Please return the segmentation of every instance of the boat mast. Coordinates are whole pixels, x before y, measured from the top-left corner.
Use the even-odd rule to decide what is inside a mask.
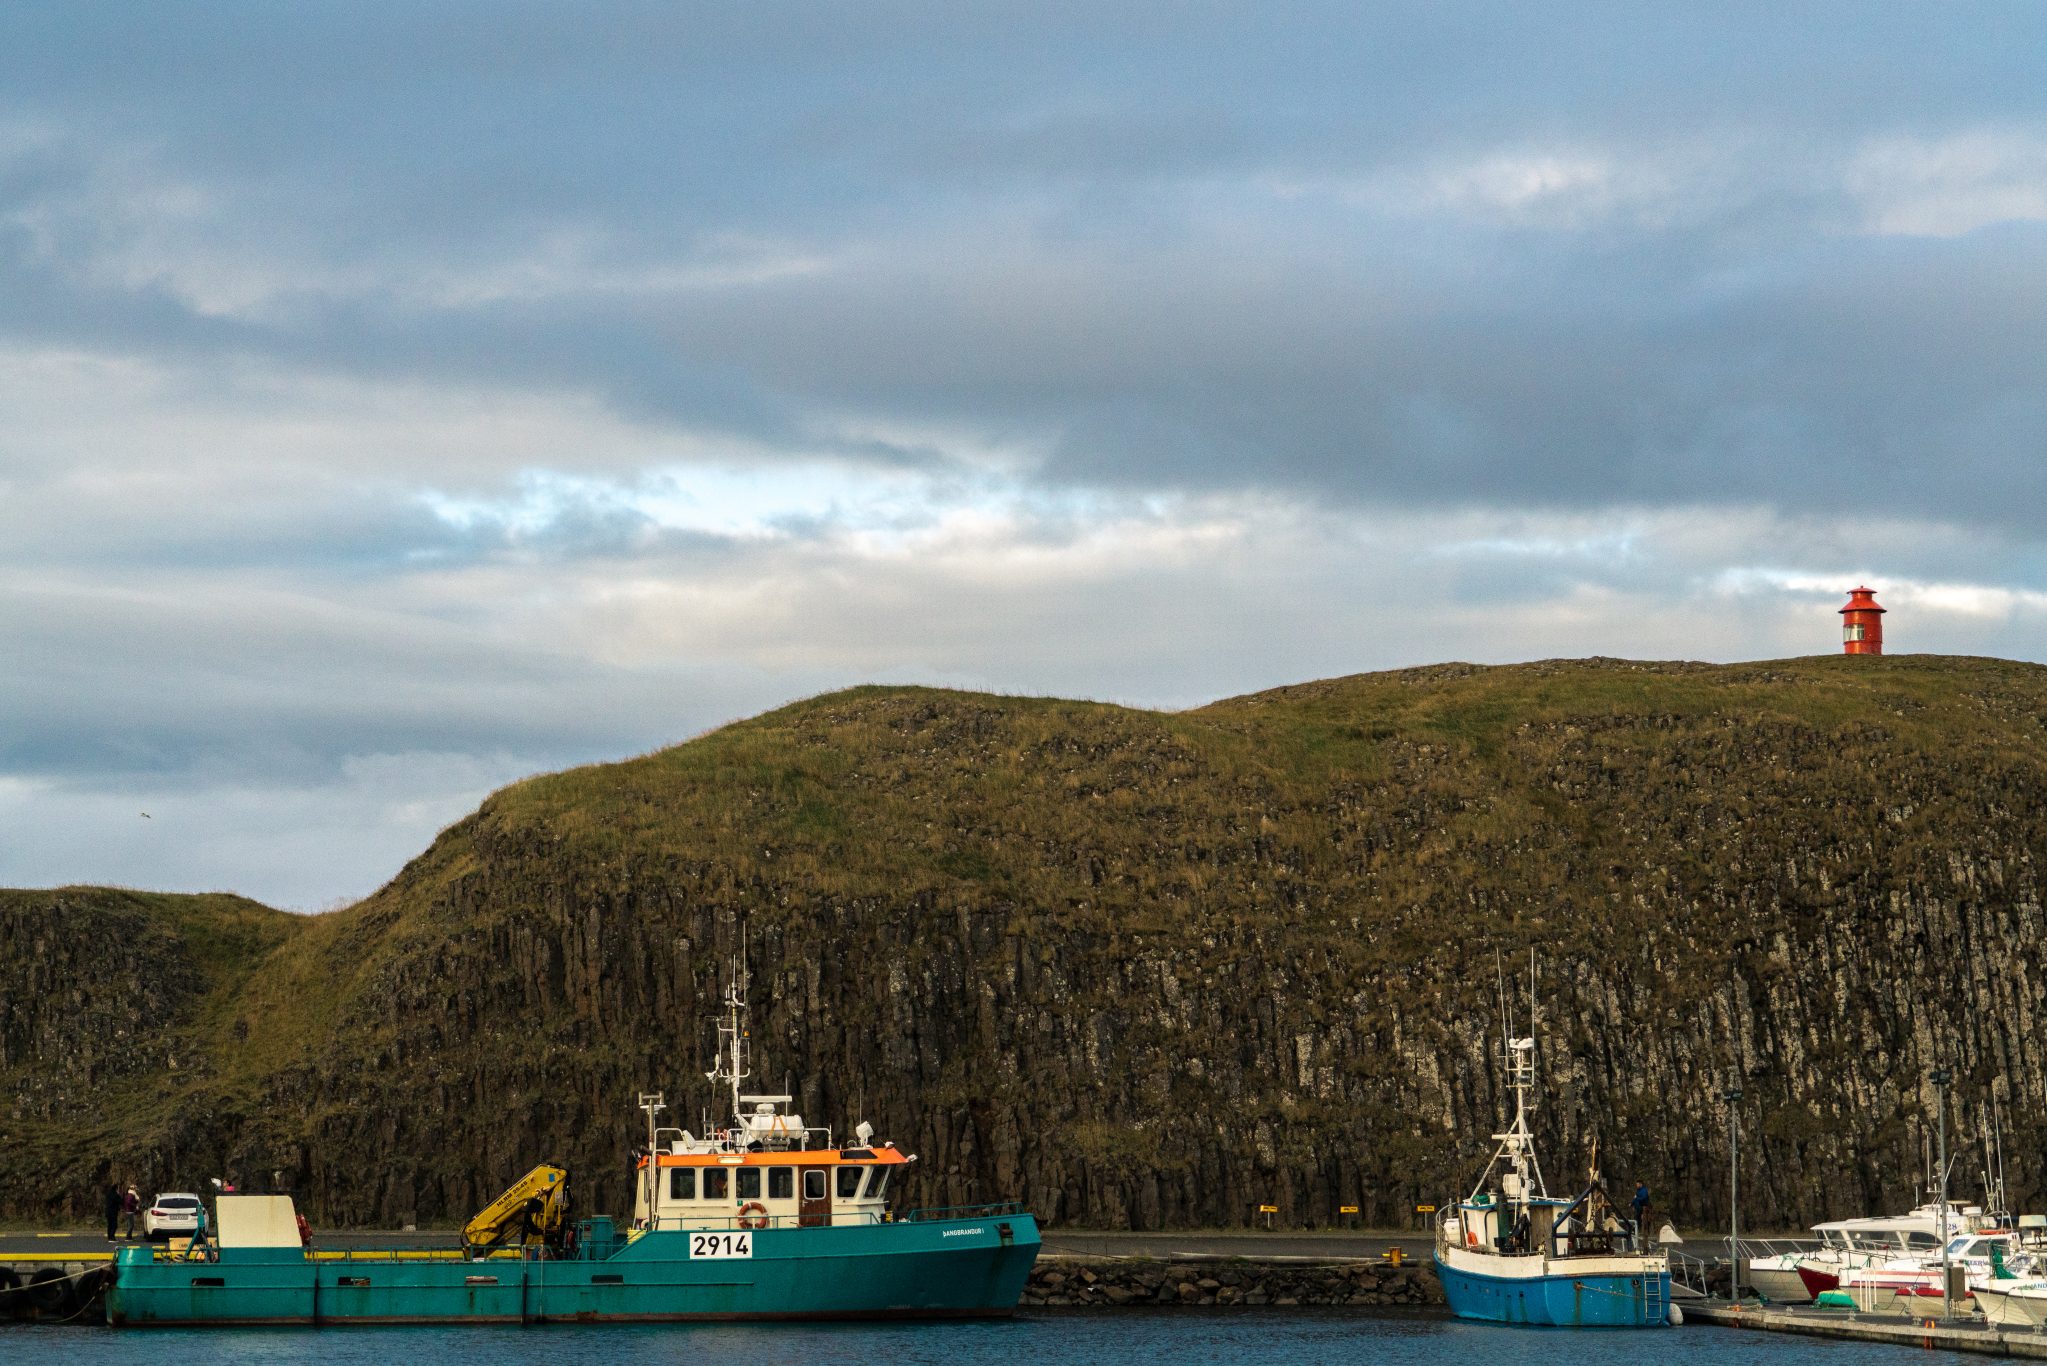
[[[750,1033],[746,1021],[748,976],[743,937],[741,951],[735,959],[725,992],[726,1018],[720,1023],[716,1067],[705,1076],[709,1081],[729,1083],[735,1126],[743,1129],[746,1123],[742,1110],[741,1096],[742,1082],[750,1076]]]
[[[1494,1166],[1504,1163],[1511,1169],[1513,1181],[1503,1180],[1503,1194],[1510,1205],[1524,1205],[1532,1198],[1547,1195],[1528,1122],[1529,1092],[1534,1084],[1534,1011],[1535,957],[1531,951],[1530,1034],[1522,1038],[1512,1034],[1509,1001],[1503,982],[1501,991],[1504,1075],[1505,1084],[1515,1095],[1514,1119],[1505,1132],[1491,1136],[1500,1144],[1492,1163],[1482,1175],[1472,1197],[1483,1190]]]
[[[1998,1100],[1994,1092],[1991,1100],[1996,1171],[1997,1211],[2001,1217],[2000,1225],[2009,1217],[2009,1210],[2006,1204],[2005,1170],[2002,1152],[2001,1123]]]
[[[640,1093],[637,1106],[647,1113],[648,1127],[648,1144],[644,1169],[645,1205],[648,1228],[657,1226],[655,1215],[658,1186],[658,1151],[657,1116],[665,1107],[663,1092]]]

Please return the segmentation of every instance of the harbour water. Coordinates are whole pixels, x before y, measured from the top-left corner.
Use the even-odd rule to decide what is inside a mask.
[[[1512,1328],[1453,1319],[1441,1310],[1298,1309],[1031,1312],[1003,1322],[607,1327],[117,1331],[105,1328],[0,1326],[0,1361],[63,1366],[131,1366],[140,1358],[274,1366],[384,1366],[393,1360],[490,1362],[491,1366],[609,1366],[620,1361],[655,1364],[742,1360],[750,1366],[820,1366],[824,1363],[884,1363],[889,1366],[1110,1366],[1145,1360],[1179,1366],[1332,1366],[1411,1366],[1417,1362],[1484,1362],[1488,1366],[1553,1366],[1564,1350],[1574,1366],[1823,1366],[1866,1366],[1927,1359],[1922,1349],[1690,1326],[1653,1333]]]

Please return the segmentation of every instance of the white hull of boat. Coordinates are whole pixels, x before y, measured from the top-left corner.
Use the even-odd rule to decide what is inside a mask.
[[[1748,1283],[1764,1298],[1774,1303],[1791,1304],[1810,1303],[1813,1299],[1796,1265],[1771,1267],[1751,1263],[1747,1273]]]
[[[2005,1292],[2004,1297],[2007,1311],[2016,1315],[2015,1326],[2035,1328],[2047,1327],[2047,1285],[2033,1284]]]
[[[2018,1281],[2006,1281],[2001,1283],[1976,1287],[1974,1301],[1992,1327],[2031,1329],[2039,1326],[2039,1322],[2026,1314],[2024,1300],[2014,1300],[2009,1292],[2027,1283]],[[2047,1299],[2037,1302],[2047,1306]]]

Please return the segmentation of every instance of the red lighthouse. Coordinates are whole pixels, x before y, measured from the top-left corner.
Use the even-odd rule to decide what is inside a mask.
[[[1850,603],[1839,610],[1844,619],[1843,631],[1844,653],[1851,655],[1881,655],[1883,651],[1883,637],[1881,617],[1886,610],[1875,602],[1872,589],[1860,587],[1850,591]]]

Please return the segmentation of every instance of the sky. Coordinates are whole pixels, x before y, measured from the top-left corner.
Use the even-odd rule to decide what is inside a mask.
[[[779,704],[857,682],[908,682],[1177,708],[1287,682],[1423,663],[1589,656],[1742,660],[1838,652],[1846,588],[1878,588],[1890,651],[2047,658],[2047,15],[2034,5],[1206,4],[840,4],[72,3],[0,12],[0,885],[232,890],[296,910],[331,909],[371,892],[492,789],[532,773],[646,752]]]

